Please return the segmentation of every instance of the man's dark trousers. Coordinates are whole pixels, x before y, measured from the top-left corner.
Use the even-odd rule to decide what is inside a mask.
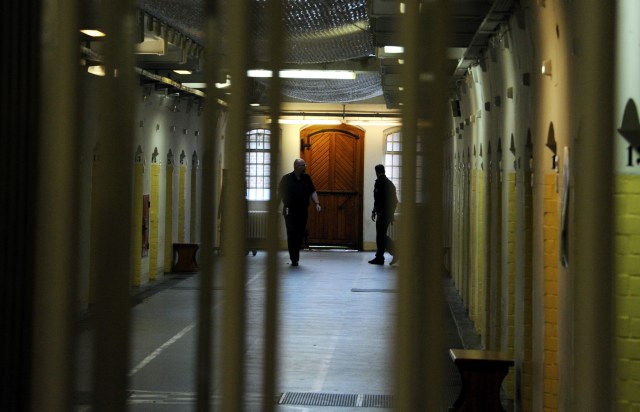
[[[391,222],[391,218],[386,218],[382,215],[378,215],[376,221],[376,243],[377,249],[375,257],[380,259],[384,259],[384,254],[386,249],[388,249],[390,253],[393,253],[392,249],[391,240],[387,235],[387,231],[389,226]]]
[[[293,264],[299,261],[299,252],[304,238],[308,216],[305,212],[300,214],[293,214],[284,216],[285,220],[289,255]]]

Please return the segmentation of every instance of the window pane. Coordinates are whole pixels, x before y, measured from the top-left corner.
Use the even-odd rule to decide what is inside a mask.
[[[246,170],[247,200],[268,200],[270,195],[269,183],[270,157],[268,150],[270,146],[270,130],[264,129],[255,129],[247,132],[246,147],[247,147],[246,160]]]

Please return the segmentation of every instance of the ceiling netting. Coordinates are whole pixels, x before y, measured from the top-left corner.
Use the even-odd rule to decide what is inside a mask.
[[[283,17],[285,50],[284,63],[290,65],[317,64],[339,62],[367,57],[374,55],[374,45],[367,8],[367,0],[284,0]],[[382,91],[379,72],[359,72],[355,80],[309,80],[305,79],[283,80],[283,94],[301,100],[314,102],[343,103],[362,100],[381,95]],[[141,9],[163,21],[206,47],[204,39],[204,28],[205,5],[204,0],[140,0]],[[266,0],[254,0],[252,10],[252,20],[254,28],[253,55],[257,61],[265,61],[269,30],[266,14]],[[221,11],[222,44],[228,47],[233,43],[224,35],[229,19],[224,18],[225,8],[223,4]]]

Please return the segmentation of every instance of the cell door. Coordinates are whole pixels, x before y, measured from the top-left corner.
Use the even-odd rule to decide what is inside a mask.
[[[301,131],[301,156],[307,164],[307,172],[313,179],[323,209],[321,213],[317,213],[314,208],[310,208],[308,226],[308,242],[311,246],[315,245],[345,247],[358,250],[362,249],[363,165],[364,130],[344,124],[339,126],[309,126]]]

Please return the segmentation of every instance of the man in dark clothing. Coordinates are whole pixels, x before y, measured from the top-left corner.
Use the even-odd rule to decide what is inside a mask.
[[[374,185],[374,207],[372,211],[372,219],[376,224],[376,243],[377,249],[375,258],[368,263],[382,265],[384,264],[384,254],[387,249],[393,256],[390,266],[398,262],[391,238],[387,237],[387,232],[389,225],[394,221],[394,215],[398,201],[395,185],[386,177],[384,165],[378,163],[375,168],[377,178]]]
[[[294,162],[294,171],[283,176],[278,187],[278,199],[283,202],[283,213],[285,220],[287,235],[288,249],[292,266],[298,266],[299,256],[299,252],[305,234],[308,215],[309,198],[311,198],[315,204],[317,212],[321,211],[318,195],[312,181],[311,177],[305,173],[306,169],[306,162],[302,159],[296,159]]]

